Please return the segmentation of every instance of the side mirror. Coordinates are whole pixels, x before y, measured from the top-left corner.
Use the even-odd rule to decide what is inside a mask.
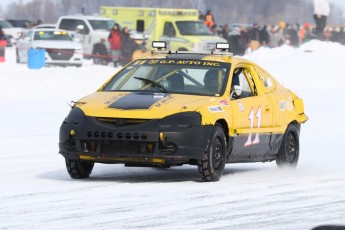
[[[79,25],[75,28],[78,29],[75,31],[80,32],[84,30],[84,25]]]
[[[32,39],[28,36],[26,37],[24,37],[25,42],[26,41],[30,41]]]

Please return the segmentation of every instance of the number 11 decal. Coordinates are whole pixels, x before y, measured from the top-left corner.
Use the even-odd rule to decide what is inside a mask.
[[[255,117],[257,118],[258,120],[257,124],[257,128],[260,128],[261,126],[262,110],[260,106],[259,105],[258,111],[257,109],[256,115],[254,111],[254,108],[252,108],[248,118],[250,121],[250,129],[254,128],[254,124]],[[254,140],[252,140],[252,133],[250,133],[246,142],[244,145],[246,147],[251,145],[258,144],[260,141],[259,137],[259,133],[256,133],[255,136]],[[255,116],[254,118],[254,114],[255,114]]]

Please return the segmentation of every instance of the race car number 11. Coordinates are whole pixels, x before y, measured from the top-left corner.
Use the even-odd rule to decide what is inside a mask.
[[[260,128],[261,126],[262,110],[260,106],[259,107],[256,113],[257,114],[255,114],[254,109],[255,108],[252,108],[250,113],[248,117],[248,120],[250,120],[250,129],[254,128],[254,123],[255,117],[258,119],[257,126],[257,128]],[[244,145],[246,147],[251,145],[258,144],[260,141],[259,137],[259,133],[256,133],[255,136],[254,140],[252,140],[252,134],[254,133],[250,133],[246,142]],[[254,113],[255,115],[254,117]]]

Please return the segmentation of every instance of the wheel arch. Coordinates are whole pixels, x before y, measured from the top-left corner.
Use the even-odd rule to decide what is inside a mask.
[[[229,128],[227,121],[224,119],[220,119],[216,121],[215,125],[218,125],[216,124],[220,125],[223,130],[226,137],[226,140],[228,144],[230,143]]]

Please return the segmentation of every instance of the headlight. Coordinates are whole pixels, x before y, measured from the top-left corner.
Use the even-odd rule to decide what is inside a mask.
[[[199,113],[195,112],[181,112],[183,113],[179,113],[168,116],[164,118],[159,121],[159,125],[201,125],[201,116]]]
[[[77,108],[73,108],[68,115],[65,120],[65,122],[70,124],[79,125],[81,123],[85,120],[85,115],[83,111],[81,109]]]

